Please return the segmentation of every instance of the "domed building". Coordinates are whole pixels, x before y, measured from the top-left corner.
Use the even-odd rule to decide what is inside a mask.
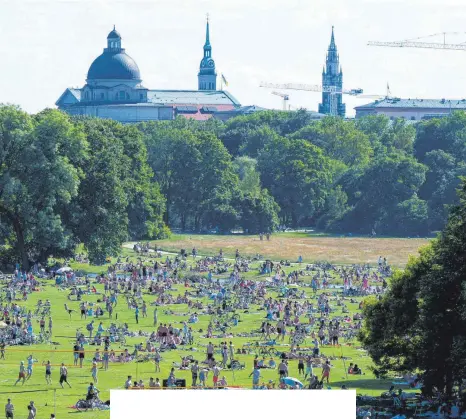
[[[207,20],[206,33],[206,41],[198,75],[198,90],[150,90],[143,86],[140,70],[134,59],[130,57],[122,46],[122,39],[119,33],[114,27],[107,37],[107,46],[99,56],[94,60],[89,68],[85,85],[81,89],[71,88],[66,89],[56,103],[58,108],[73,115],[83,115],[114,119],[123,122],[138,122],[152,120],[170,120],[179,115],[200,120],[208,119],[217,112],[223,112],[241,108],[239,103],[229,92],[216,90],[216,82],[217,76],[211,48],[209,23]]]

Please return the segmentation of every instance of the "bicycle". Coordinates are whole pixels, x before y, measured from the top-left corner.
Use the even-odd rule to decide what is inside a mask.
[[[90,400],[82,399],[78,400],[78,401],[75,406],[78,411],[85,412],[89,410],[105,410],[109,409],[109,406],[104,402],[97,398],[94,398]]]

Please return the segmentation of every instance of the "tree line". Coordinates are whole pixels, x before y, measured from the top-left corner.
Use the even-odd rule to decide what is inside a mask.
[[[306,111],[288,112],[264,111],[223,122],[213,119],[201,122],[179,118],[174,121],[159,121],[128,125],[109,120],[69,116],[56,110],[49,109],[32,116],[13,106],[0,106],[0,244],[4,259],[20,258],[24,266],[29,261],[44,260],[50,255],[69,255],[79,242],[85,245],[93,261],[98,262],[117,252],[122,241],[167,237],[170,227],[199,232],[206,231],[228,232],[238,227],[249,233],[272,232],[281,224],[291,227],[315,226],[326,232],[402,236],[426,235],[445,226],[449,208],[457,202],[456,192],[460,176],[465,175],[466,115],[461,113],[412,125],[401,119],[392,121],[382,116],[369,116],[355,121],[329,117],[318,121],[312,120]]]

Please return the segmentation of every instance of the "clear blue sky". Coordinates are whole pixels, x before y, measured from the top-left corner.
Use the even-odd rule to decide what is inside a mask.
[[[254,104],[271,108],[281,108],[281,99],[258,87],[260,81],[320,84],[322,68],[330,38],[331,25],[335,26],[336,40],[344,73],[344,88],[363,88],[367,94],[384,94],[388,81],[393,95],[406,98],[466,98],[466,52],[368,47],[367,40],[402,40],[447,31],[465,31],[466,0],[122,0],[0,0],[0,102],[17,104],[30,113],[52,106],[67,86],[83,86],[89,65],[105,48],[107,34],[115,24],[123,39],[123,46],[139,65],[145,87],[156,89],[195,89],[205,34],[205,15],[209,12],[211,19],[211,42],[218,72],[223,72],[229,82],[228,90],[244,105]],[[290,104],[316,110],[320,99],[319,93],[290,92]],[[353,107],[368,101],[345,97],[349,114],[353,113]],[[451,38],[452,42],[466,42],[466,34]]]

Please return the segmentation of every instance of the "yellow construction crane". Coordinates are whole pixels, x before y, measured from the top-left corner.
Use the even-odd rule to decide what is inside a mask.
[[[279,89],[284,90],[295,90],[316,92],[320,92],[329,93],[333,96],[339,94],[345,94],[361,98],[381,99],[386,96],[383,95],[363,95],[363,89],[360,88],[356,89],[343,89],[339,90],[332,86],[313,85],[303,84],[288,83],[284,84],[279,84],[273,83],[261,82],[260,87],[267,88]],[[337,115],[336,100],[330,100],[330,115]]]
[[[447,35],[464,35],[464,32],[444,32],[421,37],[399,41],[391,42],[369,41],[367,45],[372,46],[393,47],[400,48],[422,48],[433,49],[456,50],[461,50],[466,51],[466,43],[447,43],[446,39]],[[443,36],[443,42],[437,42],[423,41],[434,37],[438,38]]]
[[[271,94],[282,97],[283,101],[283,109],[284,111],[288,110],[288,107],[289,95],[281,92],[273,91],[272,90]]]

